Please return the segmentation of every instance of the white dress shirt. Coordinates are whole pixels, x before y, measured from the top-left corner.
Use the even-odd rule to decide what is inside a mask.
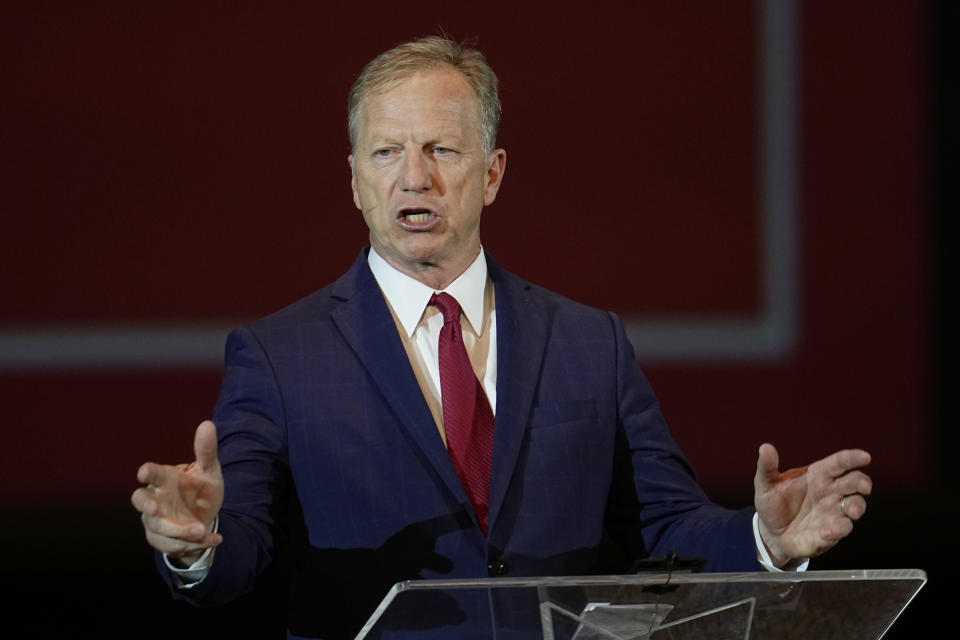
[[[438,308],[428,305],[433,293],[446,292],[457,300],[462,310],[461,324],[464,343],[476,375],[481,380],[492,410],[496,413],[497,354],[496,345],[496,319],[493,288],[488,282],[485,255],[482,250],[468,268],[443,290],[436,290],[413,278],[396,270],[371,247],[368,257],[368,264],[410,346],[411,364],[419,371],[418,380],[433,407],[442,407],[441,398],[438,346],[444,319]]]

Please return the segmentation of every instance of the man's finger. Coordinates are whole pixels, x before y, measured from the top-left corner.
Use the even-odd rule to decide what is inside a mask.
[[[834,519],[821,527],[820,534],[821,538],[829,544],[826,548],[819,550],[818,554],[828,549],[852,532],[853,528],[853,523],[849,518]]]
[[[194,451],[196,460],[196,464],[199,470],[207,472],[217,470],[219,467],[217,456],[217,438],[215,425],[212,421],[206,420],[201,423],[196,430],[194,444]]]
[[[137,479],[141,484],[148,485],[152,485],[156,486],[158,483],[159,464],[148,462],[140,466],[137,471]]]
[[[865,498],[857,493],[844,496],[841,500],[839,512],[845,517],[853,521],[859,520],[865,514],[867,506]]]
[[[142,464],[137,473],[137,479],[142,484],[154,487],[163,487],[169,485],[175,485],[177,482],[177,471],[175,467],[149,462]]]
[[[151,512],[155,510],[155,503],[148,491],[144,488],[136,489],[131,496],[131,503],[138,512],[152,514]]]
[[[167,517],[150,515],[145,512],[140,516],[145,528],[149,531],[164,537],[183,541],[188,543],[203,544],[206,537],[207,529],[204,524],[196,520],[186,521],[177,521]]]
[[[856,494],[860,494],[866,496],[871,494],[872,490],[872,481],[867,474],[859,470],[855,470],[835,479],[832,490],[837,492],[841,495]]]
[[[825,472],[829,474],[832,478],[837,478],[852,470],[867,466],[871,461],[871,457],[869,453],[860,449],[847,449],[836,452],[820,461]]]

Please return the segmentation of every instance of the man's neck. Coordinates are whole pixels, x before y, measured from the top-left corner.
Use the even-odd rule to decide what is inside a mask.
[[[380,251],[376,251],[391,267],[437,291],[443,290],[464,273],[478,256],[481,249],[479,246],[476,252],[467,259],[458,261],[451,265],[442,265],[428,262],[399,264]]]

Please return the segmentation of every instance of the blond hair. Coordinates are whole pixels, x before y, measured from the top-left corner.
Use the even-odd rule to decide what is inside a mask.
[[[443,65],[447,65],[462,73],[477,95],[480,109],[480,133],[485,156],[495,148],[501,112],[501,107],[498,92],[498,79],[481,52],[468,46],[440,36],[429,36],[404,43],[377,56],[365,66],[351,87],[348,98],[348,128],[352,150],[356,152],[359,115],[363,101],[370,95],[386,91],[395,83],[413,74]]]

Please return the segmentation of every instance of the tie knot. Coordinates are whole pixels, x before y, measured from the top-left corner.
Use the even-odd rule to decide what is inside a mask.
[[[459,318],[460,306],[456,299],[447,293],[434,293],[430,300],[429,304],[439,308],[444,318],[444,324],[455,321],[459,323]]]

